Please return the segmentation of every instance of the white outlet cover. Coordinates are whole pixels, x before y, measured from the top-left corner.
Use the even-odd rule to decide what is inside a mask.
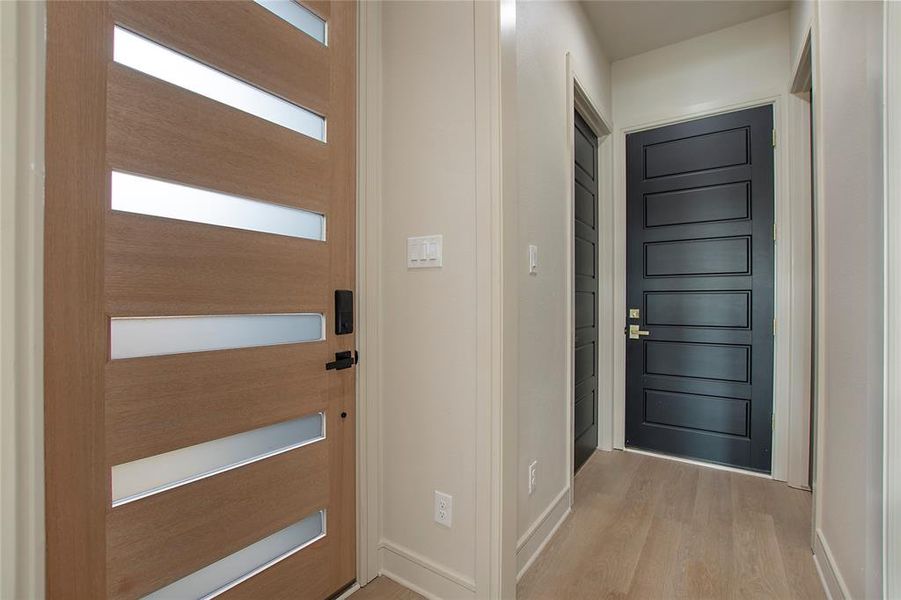
[[[452,526],[453,508],[453,499],[451,495],[435,490],[434,495],[434,521],[439,524],[449,528]]]

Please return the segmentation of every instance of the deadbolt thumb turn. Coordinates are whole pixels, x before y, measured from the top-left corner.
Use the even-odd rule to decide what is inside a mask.
[[[644,336],[648,336],[651,332],[644,330],[640,330],[640,326],[637,324],[630,324],[628,328],[628,333],[629,339],[639,339]]]

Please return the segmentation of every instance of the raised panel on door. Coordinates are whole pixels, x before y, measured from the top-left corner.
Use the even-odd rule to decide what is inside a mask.
[[[597,209],[598,184],[597,177],[597,136],[579,114],[575,113],[574,141],[573,188],[574,273],[574,333],[574,385],[573,395],[574,469],[578,469],[596,449],[598,425],[597,404],[597,364],[598,236]]]
[[[354,333],[335,335],[334,290],[354,290],[355,234],[355,2],[73,2],[48,4],[45,325],[47,598],[326,598],[342,592],[355,578],[355,416],[353,368],[326,369],[340,351],[355,350]]]
[[[627,323],[648,334],[626,339],[626,446],[639,448],[769,472],[771,459],[773,344],[773,190],[772,106],[765,106],[638,132],[627,135],[627,308]]]

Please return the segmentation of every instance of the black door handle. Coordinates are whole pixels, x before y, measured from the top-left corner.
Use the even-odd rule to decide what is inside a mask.
[[[351,367],[358,361],[351,351],[343,351],[335,353],[335,361],[326,363],[326,370],[343,370]]]

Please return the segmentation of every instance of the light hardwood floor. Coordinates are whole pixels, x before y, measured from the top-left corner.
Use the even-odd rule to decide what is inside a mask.
[[[350,600],[424,600],[423,596],[409,590],[401,585],[386,577],[378,577],[357,592],[351,595]]]
[[[516,587],[518,600],[625,598],[656,600],[679,598],[824,598],[810,550],[810,494],[770,480],[626,452],[597,452],[576,476],[574,507],[572,513]],[[421,597],[382,577],[354,596],[354,600],[413,600]]]

